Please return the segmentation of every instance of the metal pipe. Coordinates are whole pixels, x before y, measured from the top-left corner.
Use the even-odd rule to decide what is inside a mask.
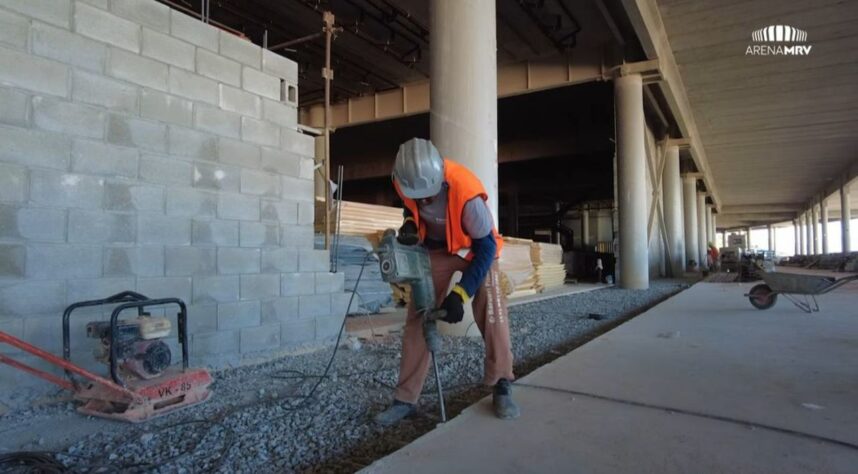
[[[276,50],[300,44],[320,38],[326,34],[325,30],[319,32],[310,34],[291,40],[279,43],[270,47],[269,50]]]
[[[330,249],[330,237],[331,227],[330,223],[331,203],[330,168],[330,140],[331,118],[331,81],[333,75],[331,69],[331,46],[334,29],[334,24],[335,18],[332,12],[326,10],[323,15],[325,38],[325,67],[323,71],[323,76],[325,83],[324,133],[324,156],[325,200],[325,237],[324,242],[326,251]]]
[[[341,217],[342,199],[343,201],[342,187],[344,171],[343,165],[338,165],[338,177],[337,190],[338,198],[336,201],[336,221],[334,239],[334,246],[333,251],[334,255],[333,262],[333,268],[332,273],[336,273],[338,268],[338,258],[340,239]]]

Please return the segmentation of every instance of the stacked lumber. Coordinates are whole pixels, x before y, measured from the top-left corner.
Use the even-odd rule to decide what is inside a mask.
[[[369,234],[374,234],[378,231],[382,231],[388,228],[398,229],[402,225],[403,217],[403,212],[401,208],[346,201],[342,201],[340,213],[340,235],[356,235],[365,236]],[[323,201],[317,201],[315,209],[315,232],[324,232],[324,219],[325,207]],[[331,230],[334,231],[336,215],[335,209],[332,213],[332,221]]]
[[[536,287],[541,292],[547,289],[558,287],[563,285],[566,277],[565,265],[563,263],[563,251],[561,245],[546,243],[534,242],[531,247],[531,256],[535,269]]]
[[[536,277],[531,257],[531,248],[533,241],[526,239],[504,237],[504,245],[499,262],[499,267],[502,274],[502,283],[506,291],[513,290],[507,295],[511,298],[535,294],[538,292]],[[504,285],[504,279],[508,280]]]

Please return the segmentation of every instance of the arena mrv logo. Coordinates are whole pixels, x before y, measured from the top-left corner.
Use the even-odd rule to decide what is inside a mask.
[[[810,54],[813,45],[796,43],[806,43],[807,39],[807,32],[788,25],[772,25],[753,31],[752,41],[759,44],[748,44],[745,55],[764,56],[805,56]]]

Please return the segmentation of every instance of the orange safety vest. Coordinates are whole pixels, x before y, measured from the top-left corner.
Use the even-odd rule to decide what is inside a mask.
[[[473,259],[473,254],[470,250],[471,244],[471,239],[464,230],[462,226],[462,215],[465,204],[479,195],[486,202],[488,196],[480,180],[466,167],[448,159],[444,159],[444,170],[445,180],[448,185],[447,229],[447,243],[450,254],[458,255],[468,260]],[[407,198],[401,191],[398,184],[394,179],[394,187],[406,206],[412,214],[418,228],[420,239],[425,239],[426,233],[426,226],[421,224],[417,202],[413,199]],[[501,236],[493,225],[492,232],[497,243],[496,258],[499,258],[503,243]]]

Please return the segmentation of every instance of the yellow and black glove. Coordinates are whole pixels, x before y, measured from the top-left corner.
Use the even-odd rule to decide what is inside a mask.
[[[457,323],[462,321],[464,314],[464,303],[470,300],[470,298],[464,288],[459,285],[455,285],[452,290],[441,304],[441,309],[446,310],[446,315],[442,320],[449,323]]]
[[[416,245],[419,241],[418,228],[413,218],[408,217],[399,229],[397,236],[397,240],[400,244],[407,245]]]

